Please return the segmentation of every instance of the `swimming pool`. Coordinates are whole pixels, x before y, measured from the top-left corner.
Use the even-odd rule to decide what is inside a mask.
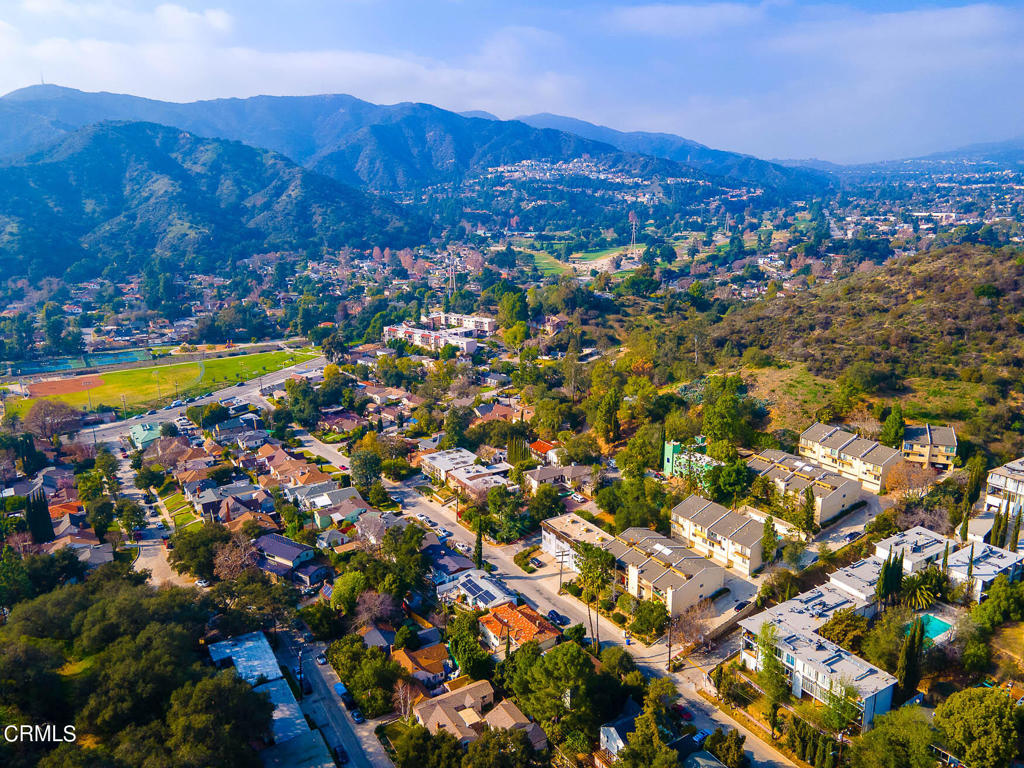
[[[951,624],[931,614],[921,614],[925,637],[929,640],[933,641],[938,637],[950,630]]]

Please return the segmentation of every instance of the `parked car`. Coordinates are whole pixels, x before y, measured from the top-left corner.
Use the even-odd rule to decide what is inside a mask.
[[[358,709],[357,709],[351,711],[351,715],[352,719],[356,724],[360,724],[366,721],[362,714]]]
[[[694,734],[693,739],[698,746],[702,746],[706,740],[711,734],[710,730],[705,729],[701,729]]]
[[[437,530],[436,533],[440,539],[444,539],[448,538],[452,535],[450,531],[442,527]]]
[[[322,653],[317,655],[315,659],[317,664],[322,666],[327,664],[327,660],[326,655]]]
[[[304,631],[301,636],[303,643],[310,643],[314,641],[314,637],[312,633],[308,631]]]
[[[573,493],[571,498],[578,503],[585,503],[586,499],[582,495],[577,493]]]
[[[692,712],[682,704],[677,702],[673,705],[673,709],[680,718],[685,721],[691,721],[694,717]]]
[[[334,756],[336,760],[339,765],[347,765],[349,762],[349,757],[347,753],[341,745],[339,745],[334,748]]]
[[[152,410],[148,410],[145,415],[154,415],[158,412],[154,409],[150,409]]]
[[[535,568],[541,568],[545,565],[542,561],[535,557],[530,559],[530,564]]]
[[[565,616],[552,609],[547,614],[548,621],[557,626],[564,626],[568,624],[570,620]]]
[[[737,612],[742,610],[746,608],[751,602],[747,600],[738,602],[735,606],[733,610]]]
[[[209,581],[203,578],[201,578],[196,580],[196,586],[202,588],[206,588],[210,586]]]

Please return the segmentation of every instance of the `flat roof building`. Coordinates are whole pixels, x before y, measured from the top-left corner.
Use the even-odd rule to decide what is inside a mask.
[[[947,562],[947,573],[950,579],[957,583],[966,583],[970,573],[971,590],[975,600],[980,601],[982,596],[999,576],[1006,576],[1010,582],[1020,581],[1024,573],[1024,555],[1006,550],[984,543],[973,543],[950,555]]]
[[[921,526],[916,526],[876,543],[875,557],[884,561],[891,552],[894,557],[903,554],[903,568],[906,573],[914,573],[925,569],[930,565],[940,562],[944,552],[949,548],[950,553],[956,552],[956,544],[944,536]]]
[[[423,455],[420,464],[420,469],[431,478],[438,482],[447,482],[450,473],[456,469],[473,465],[477,462],[478,458],[475,454],[463,448],[452,448]]]
[[[553,557],[557,562],[574,571],[578,571],[575,559],[575,546],[582,541],[598,546],[602,546],[613,539],[613,536],[596,525],[585,520],[575,513],[570,512],[541,521],[542,539],[542,550]]]

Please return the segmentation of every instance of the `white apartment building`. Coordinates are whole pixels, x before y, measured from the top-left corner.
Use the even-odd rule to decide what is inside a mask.
[[[447,483],[451,472],[456,469],[473,465],[477,462],[478,458],[475,454],[463,448],[454,448],[424,455],[419,462],[421,471],[435,481],[441,483]]]
[[[767,449],[747,460],[748,467],[759,475],[771,480],[780,494],[796,499],[798,503],[802,500],[807,489],[811,490],[814,500],[814,520],[820,527],[860,500],[862,493],[859,483],[802,458],[780,450]]]
[[[871,440],[865,439],[836,427],[816,422],[801,434],[799,441],[799,451],[800,455],[859,483],[866,489],[875,493],[885,493],[892,471],[904,461],[900,452]]]
[[[560,563],[573,572],[578,572],[575,557],[575,549],[578,543],[586,542],[596,546],[603,546],[615,538],[596,525],[585,520],[577,514],[570,512],[541,521],[542,539],[541,550],[552,556],[556,563]]]
[[[1020,580],[1024,575],[1024,555],[995,547],[986,543],[973,543],[950,555],[947,562],[947,573],[951,581],[959,584],[967,582],[970,575],[972,593],[975,600],[980,601],[982,596],[999,576],[1005,576],[1012,582]]]
[[[1013,513],[1011,517],[1024,506],[1024,458],[1018,458],[989,472],[987,482],[985,497],[985,511],[1002,513],[1009,511]]]
[[[450,345],[456,348],[464,354],[471,355],[478,347],[477,341],[471,337],[472,330],[468,329],[440,330],[424,329],[404,324],[385,326],[383,330],[383,338],[385,342],[395,339],[402,339],[411,344],[433,350],[439,350]]]
[[[829,692],[844,683],[851,683],[857,692],[857,724],[866,731],[875,717],[890,710],[897,681],[895,677],[815,633],[838,610],[851,609],[859,613],[867,613],[870,605],[829,583],[818,587],[742,621],[741,660],[748,669],[757,670],[762,666],[757,638],[764,624],[774,625],[777,638],[775,654],[781,661],[790,682],[793,695],[799,699],[806,695],[823,703],[827,702]]]
[[[894,557],[903,556],[903,569],[908,574],[924,570],[931,565],[940,563],[948,545],[950,555],[956,551],[957,545],[948,538],[921,526],[916,526],[876,543],[875,557],[884,561],[891,552]]]
[[[435,329],[446,328],[456,328],[467,329],[481,335],[491,335],[497,331],[497,323],[495,319],[482,316],[467,315],[442,311],[431,313],[423,318],[423,322]]]
[[[737,570],[748,576],[762,566],[762,548],[763,524],[714,502],[697,495],[692,495],[671,510],[671,534],[699,554],[723,565]]]

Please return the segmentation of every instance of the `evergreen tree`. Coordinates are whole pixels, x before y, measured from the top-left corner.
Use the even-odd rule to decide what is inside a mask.
[[[941,563],[941,571],[944,575],[947,572],[948,566],[949,542],[948,544],[948,540],[945,545],[944,551]]]
[[[810,487],[804,490],[803,500],[800,517],[800,527],[806,532],[813,532],[815,524],[815,501],[813,493]]]
[[[39,544],[54,540],[54,531],[45,496],[41,491],[28,497],[26,504],[26,520],[34,543]]]
[[[478,513],[476,529],[476,536],[474,548],[474,564],[477,569],[483,568],[483,540],[485,520],[482,510]]]
[[[971,507],[967,504],[965,498],[963,516],[958,535],[962,542],[966,542],[968,533],[968,529],[970,517]]]
[[[1002,539],[1003,517],[1002,513],[996,512],[993,518],[993,524],[990,532],[989,539],[990,542],[993,546],[1000,547]]]
[[[897,449],[901,449],[905,430],[905,424],[901,406],[897,403],[893,407],[889,415],[884,422],[879,438],[879,442],[890,447]]]
[[[817,747],[813,763],[816,768],[820,768],[824,765],[827,746],[827,739],[820,735],[817,740]]]
[[[972,543],[970,550],[969,557],[969,561],[966,578],[966,583],[967,591],[965,597],[966,600],[970,601],[973,591],[973,570],[974,546]]]
[[[1009,550],[1016,553],[1018,550],[1022,518],[1022,512],[1018,510],[1010,536],[1009,546]]]
[[[762,538],[761,542],[762,546],[762,557],[765,563],[770,563],[774,561],[779,541],[779,538],[774,525],[774,519],[770,514],[766,519],[764,523]]]

